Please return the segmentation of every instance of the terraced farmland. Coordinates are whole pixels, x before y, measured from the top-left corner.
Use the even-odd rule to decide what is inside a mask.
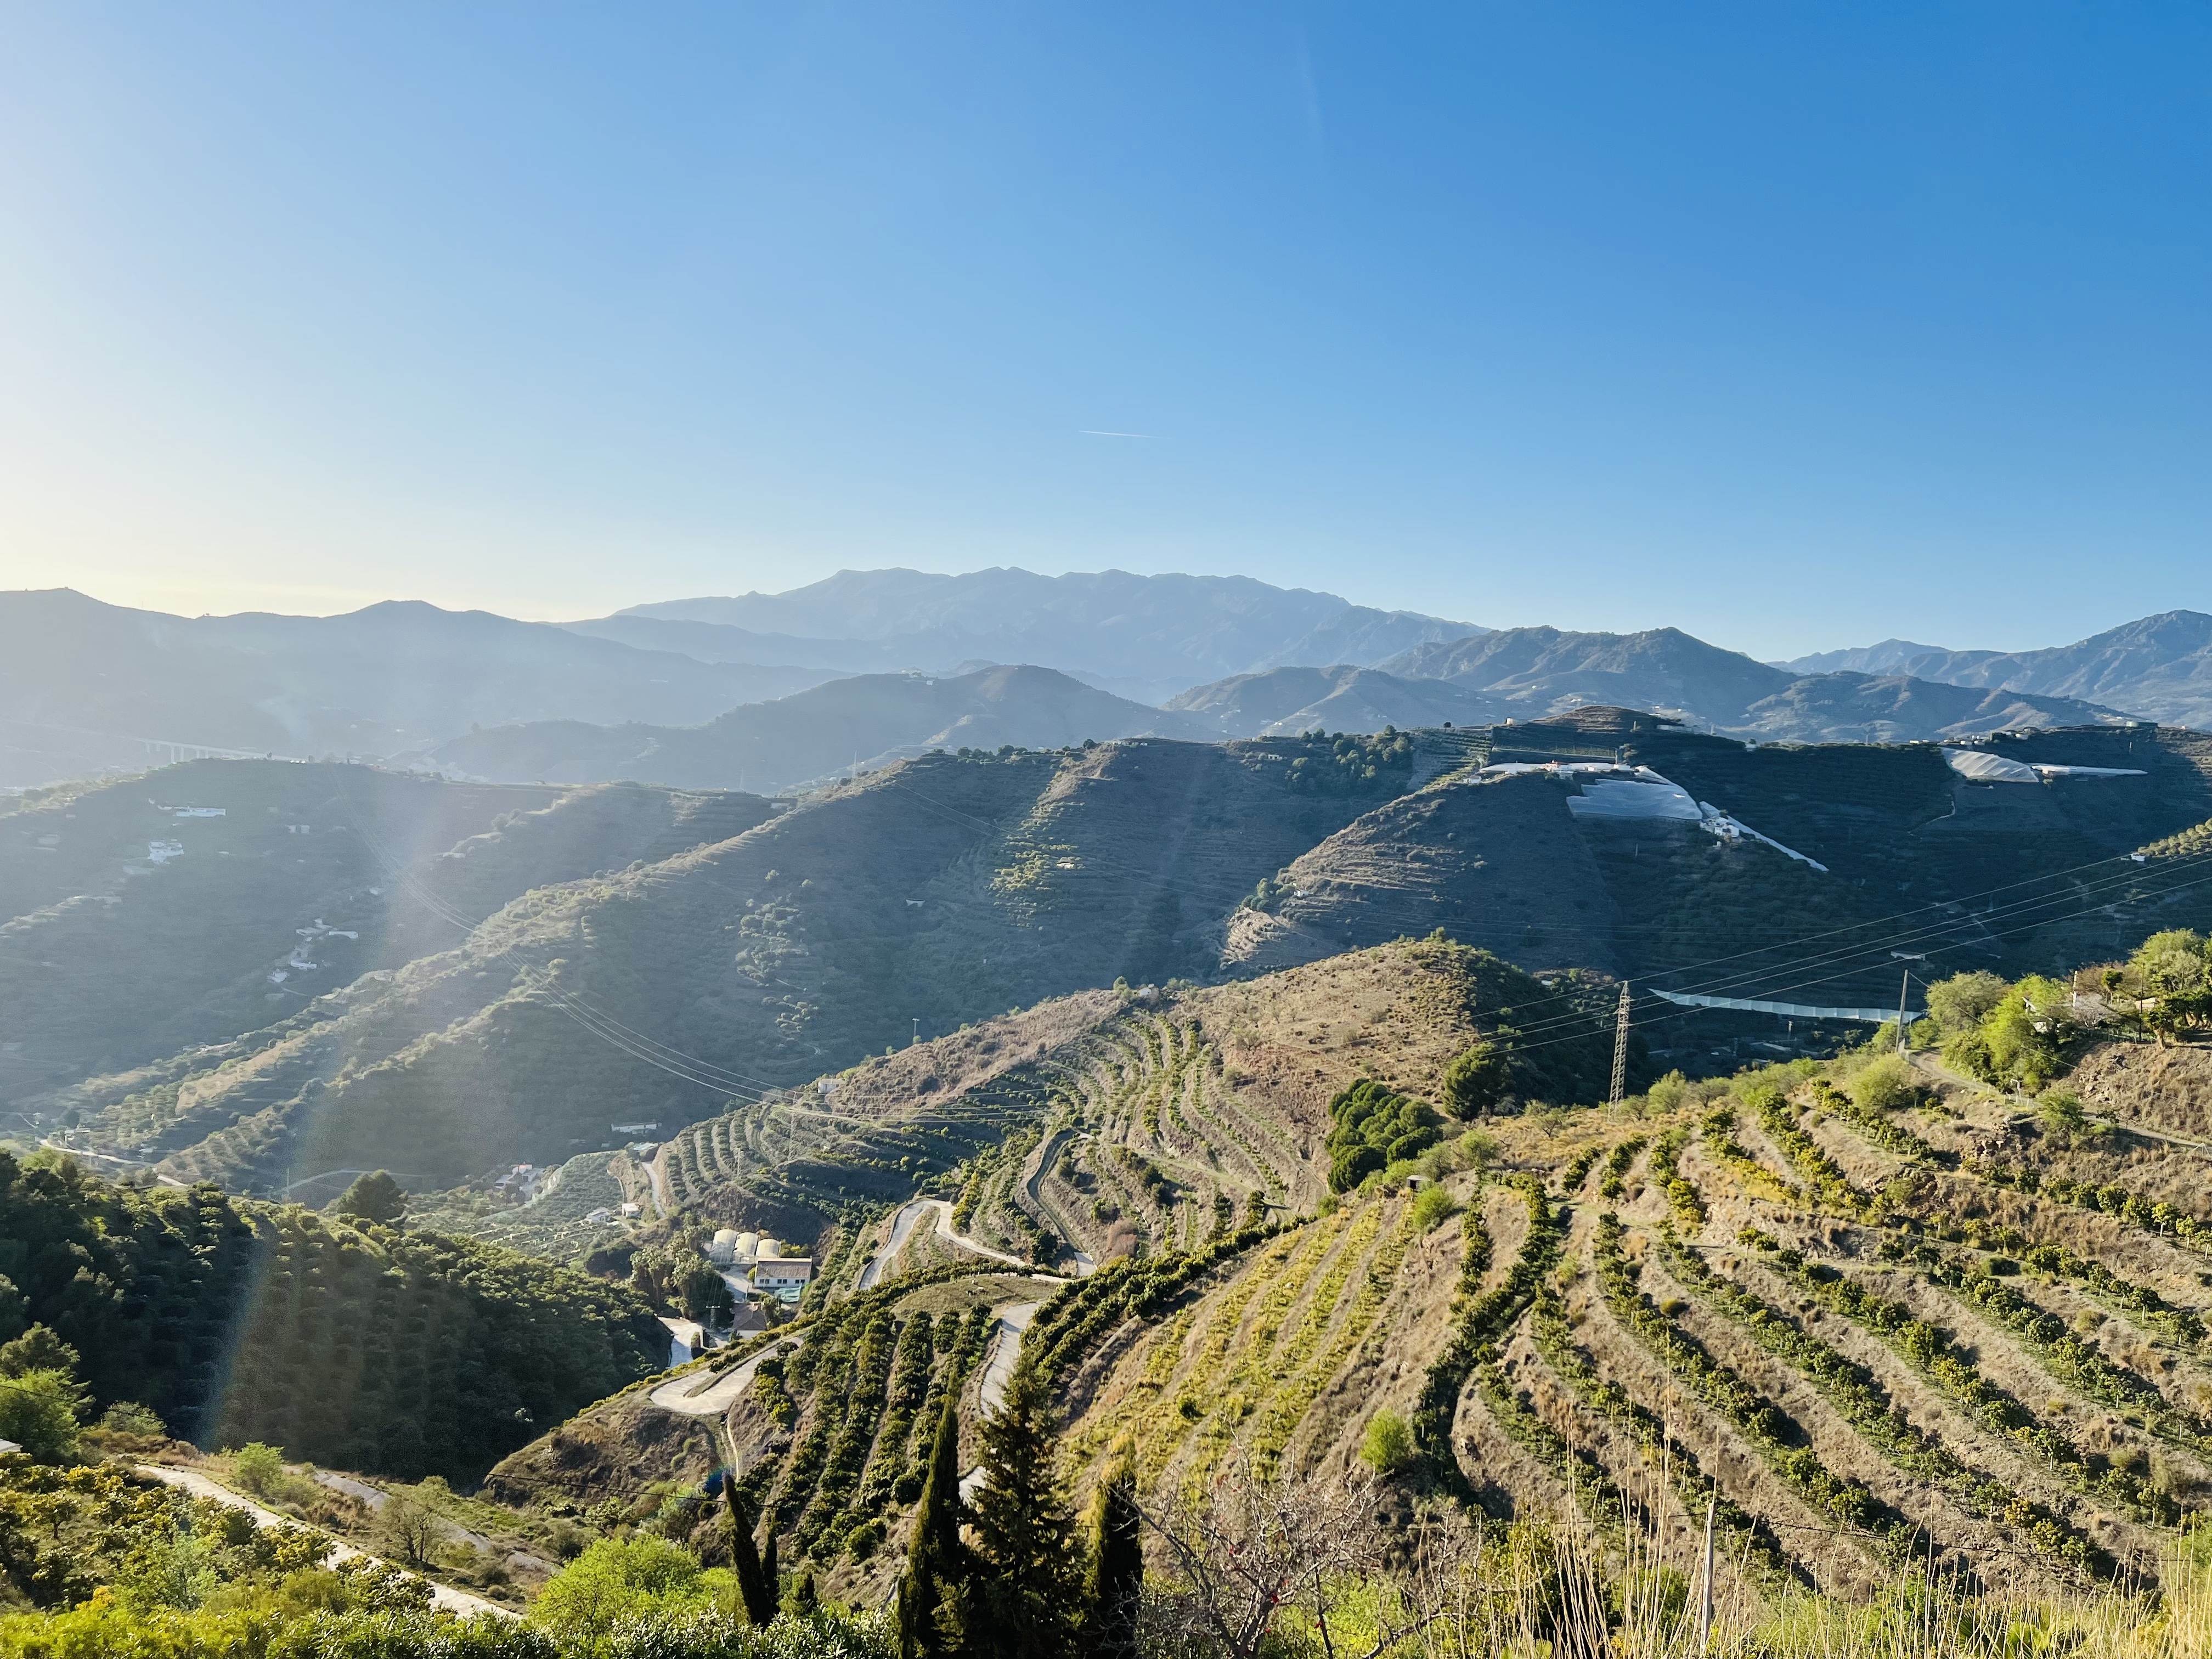
[[[1996,1097],[1952,1091],[1941,1106],[1896,1115],[1862,1112],[1821,1079],[1741,1079],[1735,1099],[1686,1106],[1669,1120],[1594,1111],[1550,1135],[1527,1123],[1506,1130],[1507,1160],[1554,1175],[1450,1178],[1466,1212],[1427,1236],[1413,1232],[1406,1196],[1371,1195],[1293,1225],[1143,1315],[1083,1316],[1083,1298],[1111,1294],[1103,1284],[1065,1291],[1049,1358],[1073,1413],[1066,1448],[1079,1480],[1123,1441],[1137,1447],[1140,1483],[1161,1502],[1191,1493],[1231,1456],[1311,1470],[1344,1464],[1375,1410],[1402,1410],[1413,1422],[1426,1485],[1507,1516],[1570,1502],[1618,1533],[1623,1520],[1690,1551],[1711,1495],[1724,1559],[1756,1591],[1796,1586],[1869,1594],[1916,1562],[1975,1583],[2061,1595],[2153,1588],[2179,1539],[2212,1512],[2212,1217],[2160,1198],[2203,1154],[2124,1137],[2098,1152],[2058,1150]],[[1150,1087],[1117,1094],[1141,1121]]]

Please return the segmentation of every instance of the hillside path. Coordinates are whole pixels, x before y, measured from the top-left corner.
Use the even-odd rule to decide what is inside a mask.
[[[1024,1334],[1042,1304],[1030,1302],[1003,1305],[996,1310],[997,1323],[979,1387],[979,1405],[984,1413],[994,1413],[1003,1402],[1006,1389],[1018,1360]]]
[[[796,1352],[804,1341],[803,1334],[770,1345],[729,1370],[710,1379],[687,1373],[659,1386],[648,1396],[651,1404],[679,1414],[700,1418],[720,1417],[749,1389],[760,1364],[771,1356],[786,1357]]]
[[[320,1529],[270,1510],[198,1472],[143,1462],[133,1466],[137,1473],[250,1515],[259,1528],[289,1527],[316,1533]],[[459,1616],[485,1613],[512,1620],[520,1616],[514,1611],[478,1596],[431,1580],[425,1580],[431,1587],[433,1605]],[[333,1539],[332,1563],[352,1559],[379,1559],[343,1540]]]
[[[2091,1114],[2090,1121],[2124,1134],[2199,1152],[2212,1152],[2212,1140],[2179,1135],[2144,1127],[2105,1114]],[[1954,1070],[1931,1054],[1917,1051],[1909,1056],[1909,1063],[1916,1069],[1969,1090],[1988,1090],[1991,1087]],[[2006,1099],[2020,1110],[2033,1113],[2041,1103],[2034,1097],[2015,1091],[1998,1091]]]

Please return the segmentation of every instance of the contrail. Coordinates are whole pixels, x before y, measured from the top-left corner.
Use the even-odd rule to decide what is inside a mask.
[[[1159,434],[1154,434],[1093,429],[1079,429],[1079,435],[1097,435],[1121,438],[1160,441]]]

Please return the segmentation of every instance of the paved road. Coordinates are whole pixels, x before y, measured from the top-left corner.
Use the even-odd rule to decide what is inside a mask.
[[[981,1244],[979,1241],[952,1231],[952,1203],[942,1199],[916,1199],[903,1206],[894,1218],[892,1235],[863,1270],[858,1288],[869,1289],[878,1283],[905,1245],[922,1212],[933,1209],[937,1213],[936,1230],[939,1237],[957,1247],[988,1260],[1006,1264],[1026,1273],[1034,1273],[1032,1263]]]
[[[1035,1166],[1024,1182],[1024,1190],[1037,1209],[1061,1235],[1073,1258],[1075,1277],[1087,1277],[1097,1270],[1096,1259],[1076,1245],[1075,1236],[1064,1214],[1042,1191],[1043,1180],[1062,1143],[1076,1137],[1072,1128],[1063,1127],[1048,1138],[1035,1157]]]
[[[1004,1305],[994,1310],[999,1320],[988,1354],[978,1395],[981,1408],[987,1413],[994,1412],[1003,1402],[1006,1387],[1018,1363],[1024,1335],[1042,1304],[1030,1302]]]
[[[258,1527],[289,1526],[310,1532],[320,1530],[268,1510],[197,1471],[139,1463],[138,1473],[251,1515]],[[515,1620],[520,1615],[490,1601],[434,1581],[430,1581],[433,1605],[460,1615],[489,1614]],[[346,1542],[335,1540],[330,1560],[336,1562],[356,1558],[376,1559]]]
[[[775,1343],[719,1376],[687,1373],[656,1388],[648,1397],[652,1404],[680,1414],[700,1418],[720,1417],[749,1389],[761,1362],[772,1355],[786,1356],[796,1352],[805,1339],[801,1335]]]
[[[905,1247],[917,1221],[939,1200],[915,1200],[902,1206],[896,1215],[889,1238],[864,1268],[858,1282],[858,1289],[872,1289]]]
[[[1024,1334],[1042,1304],[1031,1302],[1003,1304],[993,1310],[999,1320],[988,1352],[979,1389],[979,1402],[983,1413],[991,1413],[1003,1404],[1006,1388],[1018,1364]],[[980,1465],[963,1473],[959,1486],[963,1499],[972,1499],[981,1484],[983,1472]]]

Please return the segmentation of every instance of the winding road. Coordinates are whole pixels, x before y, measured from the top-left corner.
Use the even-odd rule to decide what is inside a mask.
[[[1075,1232],[1059,1207],[1042,1191],[1044,1178],[1063,1143],[1079,1138],[1072,1128],[1063,1127],[1048,1138],[1035,1156],[1034,1166],[1024,1182],[1024,1190],[1038,1213],[1059,1232],[1073,1256],[1075,1277],[1087,1277],[1097,1270],[1097,1260],[1076,1243]]]
[[[748,1389],[761,1363],[771,1356],[786,1357],[796,1352],[804,1341],[803,1334],[773,1343],[726,1372],[716,1374],[686,1373],[659,1386],[648,1396],[652,1404],[676,1413],[699,1418],[719,1417]]]
[[[878,1284],[906,1245],[923,1212],[933,1209],[937,1213],[936,1232],[954,1247],[1035,1275],[1032,1263],[981,1244],[979,1241],[952,1231],[952,1202],[942,1199],[918,1198],[902,1206],[895,1217],[890,1236],[862,1271],[857,1288],[866,1291]]]

